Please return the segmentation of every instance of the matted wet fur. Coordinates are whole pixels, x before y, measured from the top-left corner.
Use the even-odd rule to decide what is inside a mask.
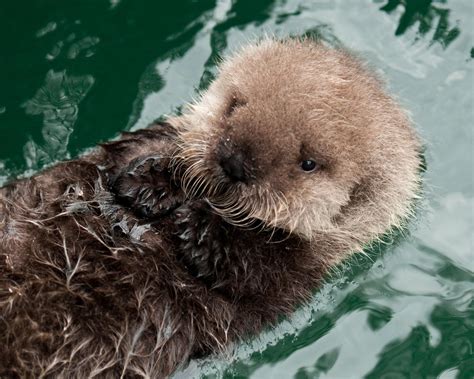
[[[419,144],[403,111],[384,91],[380,81],[349,53],[306,40],[265,41],[249,46],[222,64],[218,78],[196,103],[179,116],[134,133],[128,133],[81,158],[58,164],[28,179],[13,182],[0,190],[0,378],[166,377],[192,357],[220,351],[239,339],[251,336],[307,300],[327,270],[391,228],[399,226],[409,214],[418,189]]]

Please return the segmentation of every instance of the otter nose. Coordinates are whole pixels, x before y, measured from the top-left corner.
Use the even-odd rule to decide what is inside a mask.
[[[236,153],[238,154],[233,154],[229,156],[221,158],[220,162],[219,162],[224,172],[231,180],[236,181],[246,181],[246,175],[244,165],[244,159],[241,153]]]

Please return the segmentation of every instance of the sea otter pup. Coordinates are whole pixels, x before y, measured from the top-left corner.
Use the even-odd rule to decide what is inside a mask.
[[[406,115],[384,91],[379,80],[349,53],[306,40],[266,40],[246,48],[222,64],[218,77],[197,102],[180,115],[103,145],[89,155],[56,165],[29,179],[13,182],[0,190],[0,378],[49,377],[83,378],[88,377],[164,378],[191,358],[222,350],[234,341],[254,334],[309,298],[327,269],[406,219],[418,190],[419,144]]]

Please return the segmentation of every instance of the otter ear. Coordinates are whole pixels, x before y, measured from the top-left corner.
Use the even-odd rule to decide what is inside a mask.
[[[237,109],[246,105],[247,103],[246,101],[234,95],[229,101],[226,108],[225,113],[225,117],[230,117],[235,111]]]

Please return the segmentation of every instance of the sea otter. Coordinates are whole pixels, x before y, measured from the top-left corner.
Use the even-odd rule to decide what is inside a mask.
[[[419,189],[420,144],[404,111],[385,91],[380,80],[350,53],[314,41],[298,39],[279,40],[269,39],[248,46],[222,64],[217,78],[195,103],[181,114],[105,144],[83,157],[58,164],[28,179],[13,182],[0,190],[0,378],[59,377],[159,378],[168,376],[191,358],[221,351],[240,339],[251,336],[310,298],[328,269],[407,219]]]

